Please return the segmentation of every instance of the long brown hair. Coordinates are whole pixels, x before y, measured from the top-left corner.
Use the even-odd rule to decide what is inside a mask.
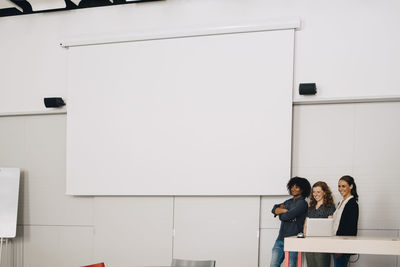
[[[333,201],[332,193],[329,187],[326,183],[322,181],[317,181],[312,187],[312,188],[316,187],[320,187],[325,194],[323,198],[323,206],[328,207],[330,207],[334,206],[334,199]],[[310,203],[310,208],[314,208],[316,206],[317,202],[314,197],[312,193],[311,192]]]
[[[358,201],[358,197],[357,188],[355,183],[354,178],[348,175],[346,175],[342,176],[339,180],[339,181],[342,180],[346,182],[349,186],[353,185],[353,188],[351,189],[351,193],[354,197],[356,201]]]

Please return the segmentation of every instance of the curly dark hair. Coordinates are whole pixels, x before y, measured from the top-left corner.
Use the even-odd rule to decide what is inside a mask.
[[[300,177],[296,176],[296,177],[291,178],[287,184],[287,189],[290,195],[291,193],[291,188],[295,185],[299,187],[302,191],[302,196],[305,197],[309,197],[311,189],[311,186],[308,180],[305,178]]]
[[[324,197],[323,202],[323,206],[327,207],[331,207],[335,205],[334,202],[332,195],[332,193],[329,187],[326,183],[322,181],[317,181],[311,188],[320,187],[325,194]],[[311,192],[310,203],[310,208],[314,208],[316,206],[317,202],[314,197],[312,193]]]

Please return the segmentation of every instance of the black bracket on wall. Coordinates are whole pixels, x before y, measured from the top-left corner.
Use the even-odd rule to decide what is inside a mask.
[[[315,95],[317,92],[316,84],[314,83],[300,83],[299,88],[299,94],[302,95]]]
[[[22,9],[22,11],[14,7],[0,9],[0,17],[22,15],[40,13],[49,12],[53,12],[69,10],[75,9],[90,8],[94,7],[111,6],[126,4],[140,3],[145,2],[162,1],[166,0],[135,0],[131,1],[127,0],[81,0],[78,5],[70,0],[64,0],[65,4],[65,8],[51,9],[33,11],[32,6],[28,0],[8,0],[10,1]]]

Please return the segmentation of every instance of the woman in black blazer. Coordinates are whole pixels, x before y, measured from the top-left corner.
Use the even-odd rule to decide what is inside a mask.
[[[338,189],[343,199],[339,203],[337,208],[333,216],[334,218],[334,227],[337,236],[357,236],[357,230],[358,220],[359,214],[358,197],[356,185],[354,181],[354,178],[348,175],[345,175],[339,179],[338,185]],[[334,267],[347,267],[349,262],[350,254],[334,254]]]

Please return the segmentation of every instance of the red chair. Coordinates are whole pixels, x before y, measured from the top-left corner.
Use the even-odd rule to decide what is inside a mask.
[[[96,264],[84,266],[81,267],[105,267],[105,264],[103,263],[98,263]]]

